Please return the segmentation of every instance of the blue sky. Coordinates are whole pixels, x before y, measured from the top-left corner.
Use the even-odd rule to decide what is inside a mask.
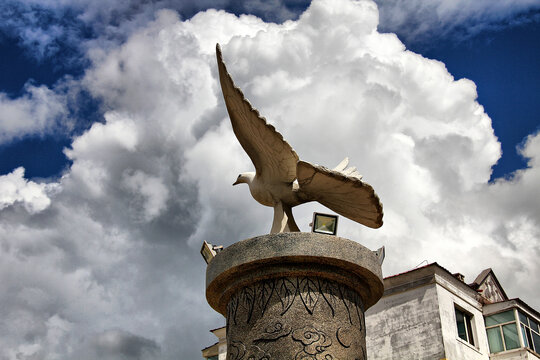
[[[375,231],[341,218],[339,234],[373,249],[386,245],[384,276],[406,271],[427,260],[464,274],[469,282],[485,268],[492,267],[510,297],[519,297],[539,310],[539,291],[528,282],[540,273],[540,187],[540,116],[537,103],[540,86],[540,2],[536,0],[504,1],[342,0],[204,1],[164,0],[111,2],[107,0],[69,1],[5,0],[0,5],[0,313],[0,358],[155,359],[198,358],[201,348],[214,341],[207,330],[222,325],[223,319],[209,309],[204,298],[204,264],[198,253],[202,240],[225,245],[269,231],[272,211],[255,203],[244,186],[230,187],[238,173],[253,168],[233,134],[219,90],[214,49],[219,41],[230,72],[251,102],[280,131],[302,159],[332,168],[347,155],[381,198],[385,214],[383,227]],[[306,232],[313,211],[329,211],[320,205],[308,203],[293,210],[299,227]]]

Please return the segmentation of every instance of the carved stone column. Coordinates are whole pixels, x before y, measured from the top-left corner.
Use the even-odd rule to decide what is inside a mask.
[[[311,233],[282,233],[256,237],[233,244],[218,254],[208,265],[206,279],[207,283],[206,296],[210,305],[227,318],[227,360],[298,359],[366,360],[364,311],[379,300],[383,293],[381,267],[377,257],[372,251],[350,240],[333,236]]]

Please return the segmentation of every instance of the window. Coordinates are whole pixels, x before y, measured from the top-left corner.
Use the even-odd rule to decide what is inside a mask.
[[[495,353],[520,347],[520,344],[516,319],[514,314],[514,310],[507,311],[492,315],[485,318],[486,329],[487,333],[490,352]]]
[[[470,314],[456,307],[455,312],[457,328],[459,338],[469,343],[474,346],[475,345],[472,327],[472,320],[473,316]]]
[[[533,319],[518,311],[519,318],[521,330],[524,346],[529,348],[537,353],[540,353],[540,331],[538,323]]]

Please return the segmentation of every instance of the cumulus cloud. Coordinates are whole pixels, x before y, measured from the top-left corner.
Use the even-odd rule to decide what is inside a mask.
[[[165,208],[168,195],[168,190],[159,177],[151,176],[140,171],[140,170],[133,171],[135,172],[129,171],[124,174],[123,181],[126,187],[130,189],[134,194],[134,196],[142,196],[144,201],[143,208],[143,215],[145,220],[150,220],[156,217]]]
[[[0,210],[11,206],[15,204],[22,204],[27,211],[31,213],[38,213],[49,207],[51,201],[47,194],[47,193],[55,190],[56,184],[37,183],[24,178],[24,168],[20,167],[8,174],[0,176]]]
[[[82,70],[88,65],[88,61],[96,61],[104,52],[115,51],[134,33],[159,17],[159,10],[165,9],[174,10],[182,18],[187,19],[208,8],[223,9],[236,13],[254,14],[268,21],[279,23],[297,19],[309,4],[310,0],[276,0],[270,1],[248,0],[236,1],[224,0],[186,1],[158,0],[149,2],[136,0],[118,2],[78,0],[50,1],[22,0],[5,0],[0,5],[0,31],[9,38],[16,39],[29,57],[40,62],[46,60],[70,72]],[[498,2],[484,1],[459,1],[450,3],[440,0],[427,2],[421,1],[376,1],[380,12],[379,30],[385,32],[396,32],[408,44],[425,43],[434,37],[457,40],[473,36],[485,31],[538,20],[539,5],[536,0]],[[56,127],[63,125],[66,136],[77,135],[94,121],[101,121],[102,111],[96,111],[97,118],[89,120],[77,113],[78,101],[86,96],[79,91],[72,91],[76,86],[73,82],[66,86],[73,88],[70,94],[64,94],[61,88],[66,79],[59,79],[60,84],[50,89],[44,86],[26,85],[23,95],[13,100],[0,92],[1,125],[0,142],[5,142],[25,136],[49,134]],[[195,36],[213,33],[219,26],[226,34],[229,30],[225,24],[213,24]],[[114,91],[115,86],[111,86],[108,91]],[[72,121],[66,123],[68,115]]]
[[[120,330],[115,329],[111,330],[108,330],[97,335],[93,342],[96,354],[100,359],[136,359],[140,360],[147,359],[155,359],[159,353],[159,347],[154,341]]]
[[[341,219],[340,234],[374,249],[386,244],[385,275],[410,269],[426,258],[472,277],[485,268],[492,266],[510,295],[519,297],[539,308],[537,290],[517,280],[535,277],[538,272],[539,209],[536,202],[540,149],[539,135],[531,135],[521,151],[529,160],[529,168],[518,171],[512,179],[488,183],[492,166],[501,155],[489,118],[479,103],[473,81],[452,78],[443,64],[408,51],[395,35],[377,33],[378,11],[374,1],[317,0],[295,22],[267,23],[254,16],[235,16],[224,11],[209,10],[183,21],[175,11],[160,10],[152,14],[152,21],[136,27],[121,45],[88,48],[91,64],[77,85],[103,103],[104,119],[74,139],[66,154],[73,163],[50,193],[46,186],[24,179],[22,168],[0,179],[9,186],[0,191],[0,305],[0,358],[161,358],[194,358],[213,340],[207,330],[223,324],[223,319],[212,311],[204,300],[204,263],[198,253],[201,241],[226,244],[269,231],[273,211],[256,204],[245,186],[230,186],[239,172],[252,170],[252,164],[234,137],[220,93],[214,54],[215,42],[220,42],[231,74],[255,107],[281,132],[304,160],[332,167],[347,155],[378,193],[384,205],[385,226],[375,231]],[[301,230],[306,230],[313,210],[326,210],[315,203],[294,209]],[[21,189],[33,189],[29,195],[21,195]]]
[[[15,139],[28,135],[40,135],[49,134],[63,126],[67,112],[66,106],[67,102],[65,96],[54,91],[45,86],[35,86],[27,83],[23,96],[11,100],[5,93],[0,93],[0,144],[9,142]]]

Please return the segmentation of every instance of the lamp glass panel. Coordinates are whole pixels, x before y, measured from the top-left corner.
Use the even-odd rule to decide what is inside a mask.
[[[317,214],[315,217],[315,222],[314,231],[317,232],[325,233],[329,234],[333,234],[335,233],[336,225],[336,219],[337,218],[328,216],[322,215]]]

